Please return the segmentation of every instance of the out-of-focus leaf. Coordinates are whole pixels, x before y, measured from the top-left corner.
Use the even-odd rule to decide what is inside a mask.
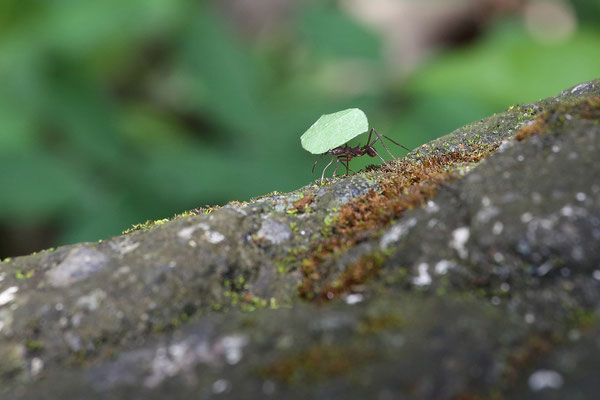
[[[9,154],[15,152],[26,151],[36,146],[35,127],[34,121],[10,102],[0,93],[0,154]]]
[[[0,186],[1,190],[0,201],[1,219],[35,220],[37,218],[46,218],[57,212],[66,211],[77,201],[84,188],[78,175],[72,170],[68,168],[61,162],[42,152],[4,154],[0,155]]]
[[[193,77],[189,80],[196,83],[190,89],[190,93],[203,93],[207,96],[197,103],[199,113],[203,111],[219,122],[222,126],[241,133],[259,133],[270,126],[259,106],[261,102],[256,84],[257,78],[250,58],[233,39],[231,33],[226,30],[209,6],[200,6],[200,11],[195,13],[182,39],[184,44],[179,55],[182,66]]]
[[[337,7],[328,2],[317,1],[308,6],[301,20],[301,31],[308,41],[310,48],[316,51],[323,56],[331,58],[360,58],[374,60],[381,58],[381,42],[375,35],[359,25]]]
[[[600,3],[596,0],[571,0],[571,2],[575,8],[578,18],[591,24],[597,26],[598,22],[600,19]]]
[[[488,105],[499,111],[512,104],[535,101],[541,98],[553,95],[566,87],[597,78],[600,70],[600,38],[598,32],[584,29],[579,30],[565,43],[551,45],[539,43],[526,32],[523,27],[513,22],[499,26],[480,42],[463,50],[451,52],[440,56],[421,69],[411,82],[410,88],[414,96],[421,98],[444,95],[469,97]]]

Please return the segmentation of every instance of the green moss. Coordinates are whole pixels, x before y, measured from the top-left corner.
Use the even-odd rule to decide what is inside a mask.
[[[127,234],[136,231],[155,228],[156,227],[165,224],[163,223],[169,222],[169,219],[164,218],[166,219],[152,220],[148,220],[145,222],[140,224],[136,224],[132,225],[132,227],[122,232],[122,234]]]
[[[35,271],[34,269],[25,272],[24,273],[21,269],[17,270],[15,274],[15,278],[19,280],[25,280],[30,278],[34,275]]]
[[[31,339],[27,339],[25,345],[28,351],[34,352],[38,352],[44,349],[44,343],[41,341]]]

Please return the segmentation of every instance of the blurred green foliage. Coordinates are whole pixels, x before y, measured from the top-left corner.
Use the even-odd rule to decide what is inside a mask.
[[[254,39],[244,36],[218,9],[205,2],[182,0],[77,1],[4,0],[0,5],[0,226],[6,236],[18,232],[21,225],[51,226],[53,235],[42,244],[51,245],[104,238],[118,233],[133,223],[168,216],[186,209],[233,200],[243,200],[275,190],[288,191],[317,178],[309,173],[314,158],[300,147],[299,137],[320,115],[351,107],[364,108],[373,127],[411,148],[515,103],[537,100],[575,84],[598,77],[600,69],[600,32],[595,19],[584,18],[579,30],[567,43],[546,46],[531,39],[518,20],[501,22],[474,43],[437,54],[402,83],[389,70],[381,38],[340,10],[333,1],[304,2],[280,34]],[[34,237],[18,237],[19,248],[0,247],[0,257],[33,250],[26,242],[35,243]],[[575,1],[576,10],[585,16],[598,11],[597,1]],[[356,168],[373,161],[357,160]]]

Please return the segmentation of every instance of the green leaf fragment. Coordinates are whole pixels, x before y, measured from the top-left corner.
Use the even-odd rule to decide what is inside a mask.
[[[346,143],[357,136],[368,131],[368,120],[365,114],[361,109],[353,108],[330,114],[322,115],[301,137],[301,144],[304,149],[314,154],[321,154]]]

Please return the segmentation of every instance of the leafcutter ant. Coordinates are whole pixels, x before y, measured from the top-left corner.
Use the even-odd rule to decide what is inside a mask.
[[[387,136],[378,134],[373,128],[369,131],[369,136],[367,142],[364,146],[358,146],[352,147],[347,144],[333,148],[324,153],[321,154],[313,166],[312,171],[314,174],[314,170],[317,164],[324,154],[331,154],[331,161],[324,167],[321,178],[321,183],[324,179],[325,172],[335,159],[336,161],[333,176],[335,178],[339,163],[341,163],[346,169],[346,174],[350,171],[354,173],[354,171],[349,168],[349,162],[354,158],[366,155],[373,157],[378,156],[385,164],[385,161],[375,149],[374,144],[379,140],[383,146],[393,159],[397,159],[390,151],[384,142],[382,138],[384,138],[410,152],[408,148],[396,142]],[[371,144],[371,139],[374,133],[376,138]]]

